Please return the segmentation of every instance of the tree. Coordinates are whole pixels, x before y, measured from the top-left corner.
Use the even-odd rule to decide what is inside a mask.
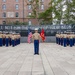
[[[27,16],[30,18],[33,18],[37,20],[39,23],[39,17],[38,19],[39,14],[39,10],[40,4],[41,3],[40,0],[32,0],[28,2],[27,3],[26,1],[27,5],[31,5],[32,11],[32,12],[31,16]]]
[[[63,7],[62,0],[51,0],[51,2],[49,4],[49,8],[45,11],[39,14],[41,15],[38,17],[42,19],[42,21],[48,22],[46,23],[50,22],[50,24],[53,24],[55,19],[55,24],[61,24],[62,20],[62,13],[63,15],[62,9]]]
[[[52,8],[53,10],[52,4],[52,0],[49,4],[49,8],[43,12],[39,13],[39,18],[41,21],[41,23],[46,24],[52,24]]]
[[[55,21],[55,24],[61,24],[62,22],[62,17],[63,13],[62,8],[63,10],[63,5],[62,0],[53,0],[53,5],[52,3],[53,8],[52,13],[53,11],[53,24]]]
[[[65,9],[63,18],[64,19],[63,23],[66,24],[75,24],[75,0],[66,0],[65,4],[66,6],[66,11]]]

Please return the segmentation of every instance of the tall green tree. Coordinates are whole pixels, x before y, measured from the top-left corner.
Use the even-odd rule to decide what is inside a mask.
[[[75,24],[75,0],[66,0],[65,4],[64,4],[66,7],[66,11],[65,9],[63,18],[64,19],[63,23],[66,24]]]
[[[27,16],[30,18],[36,19],[38,22],[39,25],[39,17],[38,19],[39,13],[39,9],[41,4],[40,0],[32,0],[28,2],[27,5],[31,5],[32,12],[31,16]]]
[[[52,9],[53,15],[53,24],[54,22],[55,20],[55,24],[61,24],[62,20],[63,10],[62,12],[63,6],[62,0],[53,0],[53,6],[52,4],[53,8],[53,11]]]
[[[49,4],[49,8],[45,11],[39,14],[41,15],[38,17],[42,18],[42,21],[46,22],[50,22],[50,24],[53,24],[55,20],[55,24],[61,24],[62,20],[63,10],[62,12],[63,6],[62,0],[51,0],[51,2]]]
[[[52,9],[53,9],[52,5],[52,1],[50,1],[48,9],[47,9],[43,12],[39,13],[39,17],[40,21],[44,24],[52,24]]]

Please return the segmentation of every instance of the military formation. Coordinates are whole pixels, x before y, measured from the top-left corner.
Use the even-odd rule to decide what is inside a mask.
[[[11,33],[5,32],[1,32],[0,30],[0,46],[3,47],[1,46],[6,46],[6,47],[10,46],[14,47],[20,44],[20,37],[21,37],[19,33],[15,33],[9,32]]]
[[[65,46],[70,46],[71,47],[75,45],[75,36],[74,32],[65,32],[67,33],[63,33],[59,34],[61,33],[56,34],[56,43],[62,46],[67,47]]]

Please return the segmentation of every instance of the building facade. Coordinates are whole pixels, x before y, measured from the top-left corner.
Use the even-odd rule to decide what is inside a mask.
[[[18,21],[21,22],[28,22],[29,25],[34,25],[38,24],[38,21],[35,19],[27,17],[30,16],[32,13],[32,6],[30,4],[26,4],[30,1],[32,0],[0,0],[0,24],[6,24],[10,22],[14,22]],[[51,1],[49,0],[40,0],[41,3],[39,3],[40,5],[39,10],[40,12],[45,11],[48,7],[48,3]]]

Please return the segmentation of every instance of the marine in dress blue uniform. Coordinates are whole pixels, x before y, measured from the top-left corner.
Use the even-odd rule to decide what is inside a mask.
[[[59,34],[56,37],[58,37],[56,38],[56,43],[60,45],[60,44],[63,45],[64,47],[69,46],[71,47],[75,45],[75,35],[74,32],[66,32],[66,33],[59,35]],[[57,39],[58,38],[58,39]],[[60,39],[59,39],[60,38]]]
[[[34,42],[34,54],[38,54],[39,56],[39,41],[41,37],[39,33],[38,32],[38,28],[35,28],[35,32],[32,36],[32,38]]]

